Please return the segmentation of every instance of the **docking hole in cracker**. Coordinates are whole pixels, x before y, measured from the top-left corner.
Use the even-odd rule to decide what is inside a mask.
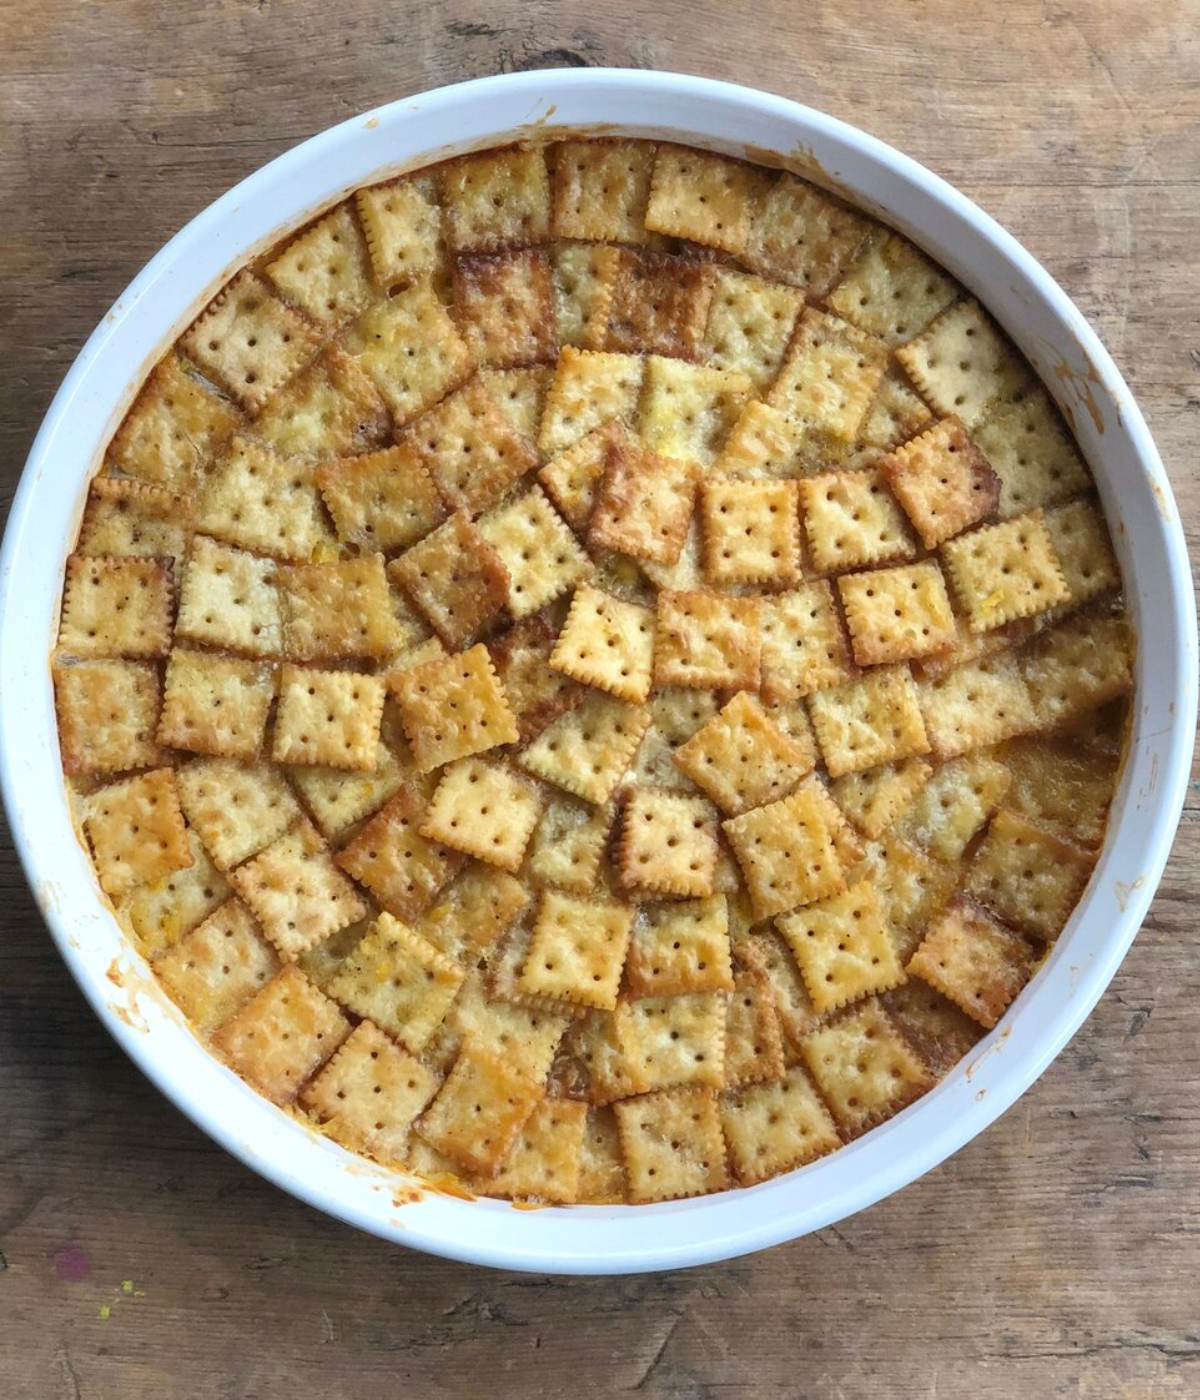
[[[98,883],[130,938],[202,1040],[250,1085],[350,1153],[473,1194],[546,1204],[659,1202],[751,1186],[834,1153],[929,1090],[1006,1014],[1068,926],[1103,846],[1135,677],[1120,568],[1088,468],[1051,395],[984,306],[910,240],[796,175],[661,141],[575,138],[486,150],[349,192],[233,275],[137,385],[88,493],[65,577],[52,669],[63,770]]]

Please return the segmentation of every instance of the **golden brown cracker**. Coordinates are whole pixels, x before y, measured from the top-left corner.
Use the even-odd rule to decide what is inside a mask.
[[[1014,813],[1001,808],[994,817],[980,846],[974,853],[967,876],[966,889],[1011,924],[1043,942],[1051,942],[1058,936],[1085,886],[1094,862],[1094,854]]]
[[[452,318],[429,283],[417,283],[371,305],[353,326],[345,345],[377,389],[398,425],[406,424],[437,403],[467,378],[474,364],[471,353]]]
[[[335,328],[358,315],[377,294],[367,245],[348,201],[338,205],[286,245],[265,268],[266,275],[290,302],[294,303],[316,322]]]
[[[240,409],[188,372],[185,363],[172,351],[154,367],[108,446],[109,457],[125,475],[162,486],[171,491],[185,491],[192,485],[201,470],[243,419]]]
[[[812,751],[796,742],[780,728],[752,695],[740,690],[724,708],[675,751],[675,762],[728,814],[735,815],[786,796],[813,767]]]
[[[670,458],[691,459],[710,466],[717,458],[747,402],[753,397],[753,384],[749,377],[739,372],[652,355],[645,361],[645,384],[637,419],[638,437],[651,449]]]
[[[331,995],[357,1014],[375,1022],[416,1055],[421,1052],[445,1016],[464,979],[464,971],[415,934],[409,926],[384,912],[377,918],[330,985]]]
[[[780,175],[762,199],[745,254],[748,263],[758,272],[800,288],[817,297],[825,296],[874,229],[869,220],[807,182],[786,173]]]
[[[657,685],[757,689],[760,678],[762,634],[759,599],[698,591],[677,592],[664,589],[658,595],[657,628],[654,658],[654,680]]]
[[[335,858],[338,866],[366,888],[378,905],[399,920],[415,921],[462,866],[462,857],[435,837],[423,834],[428,812],[427,797],[413,786],[405,785],[339,850]]]
[[[286,665],[281,670],[278,711],[276,715],[272,755],[278,763],[310,764],[361,771],[374,770],[385,694],[384,678],[351,671],[333,671]]]
[[[749,244],[757,202],[769,180],[763,171],[742,161],[693,148],[664,144],[657,149],[645,222],[650,230],[738,255],[744,252]]]
[[[651,354],[691,360],[699,356],[714,290],[714,274],[711,266],[684,257],[623,248],[617,251],[608,304],[608,317],[604,348],[611,352],[642,355]]]
[[[934,924],[909,962],[907,970],[928,982],[986,1028],[992,1028],[1028,980],[1033,968],[1034,952],[1026,940],[967,899],[954,901]]]
[[[286,966],[212,1036],[212,1043],[239,1074],[275,1103],[288,1103],[350,1033],[351,1026],[336,1004],[315,987],[294,965]]]
[[[751,584],[782,586],[795,583],[801,578],[799,495],[796,481],[738,480],[713,476],[704,481],[699,499],[703,534],[705,577],[714,585]]]
[[[507,603],[509,576],[501,557],[465,511],[460,510],[387,566],[388,576],[404,590],[451,650],[466,645]]]
[[[516,147],[458,158],[443,165],[439,172],[439,187],[445,214],[446,237],[454,252],[482,252],[544,243],[550,231],[550,185],[543,148],[535,146],[527,148]]]
[[[875,668],[858,679],[812,694],[808,700],[809,712],[825,764],[832,778],[930,751],[930,745],[918,699],[917,688],[906,665]]]
[[[855,1136],[898,1110],[926,1091],[933,1081],[928,1069],[875,1000],[870,1000],[851,1014],[807,1035],[800,1046],[802,1057],[840,1128],[848,1136]]]
[[[159,743],[193,752],[242,759],[255,759],[262,747],[268,715],[276,693],[274,667],[260,662],[226,657],[219,654],[179,647],[172,651],[167,663],[157,736]]]
[[[334,520],[339,540],[363,549],[396,550],[414,544],[443,520],[447,511],[418,448],[409,440],[382,450],[334,460],[318,469],[315,477],[324,502]]]
[[[819,580],[789,591],[761,599],[760,609],[762,625],[762,688],[765,699],[777,702],[791,701],[848,680],[854,671],[845,629],[829,581]]]
[[[280,456],[327,460],[382,447],[391,441],[392,417],[372,380],[339,344],[328,345],[313,363],[290,380],[259,412],[253,422],[253,435]]]
[[[77,549],[82,555],[181,557],[186,546],[193,510],[191,498],[141,480],[99,476],[90,483]]]
[[[696,462],[664,457],[616,433],[609,438],[603,471],[597,482],[588,527],[588,543],[593,550],[606,549],[665,564],[674,564],[682,552],[692,514],[699,472]]]
[[[393,676],[388,683],[398,702],[403,727],[419,771],[426,772],[451,761],[518,740],[517,724],[486,646],[477,645],[465,652],[436,659]]]
[[[155,738],[162,700],[160,675],[154,664],[116,659],[94,659],[54,665],[53,672],[59,743],[65,773],[76,776],[123,772],[157,765],[162,755]]]
[[[486,514],[477,524],[481,534],[496,551],[507,572],[507,611],[515,618],[523,618],[539,611],[591,575],[594,567],[583,549],[538,485]]]
[[[644,227],[656,148],[653,143],[633,140],[584,139],[562,141],[551,151],[553,233],[562,238],[637,244],[649,243],[656,237]]]
[[[137,887],[151,884],[194,863],[173,769],[159,768],[98,789],[88,797],[83,824],[103,891],[116,898]]]
[[[755,915],[764,919],[839,892],[845,883],[842,868],[835,849],[826,812],[811,791],[796,793],[722,822],[722,829],[731,843],[748,888]]]
[[[286,832],[250,860],[229,873],[230,882],[257,919],[263,931],[287,962],[303,951],[365,916],[368,905],[334,863],[332,853],[310,825],[301,818]]]
[[[810,308],[801,315],[785,358],[766,398],[770,405],[807,424],[846,441],[853,439],[867,412],[883,374],[887,358],[886,345],[836,316]]]
[[[511,872],[518,870],[542,807],[538,789],[525,777],[476,757],[468,757],[444,769],[419,829],[424,837]]]
[[[999,504],[1001,486],[999,477],[956,418],[944,418],[881,458],[878,465],[927,548],[933,548],[990,516]]]
[[[530,994],[568,1000],[581,1005],[611,1010],[616,1004],[618,988],[633,923],[633,909],[626,904],[602,898],[584,898],[553,889],[543,891],[526,959],[518,978],[521,988]]]
[[[256,411],[317,353],[322,339],[309,323],[286,306],[252,271],[243,271],[214,299],[180,341],[190,358],[249,410]]]
[[[550,658],[550,665],[579,682],[600,689],[621,699],[639,703],[646,699],[651,688],[654,655],[655,619],[651,610],[619,599],[588,584],[581,584],[575,591],[567,617]]]
[[[1045,611],[1069,599],[1069,591],[1041,509],[994,525],[981,527],[944,544],[941,551],[956,595],[966,609],[970,627],[975,631],[985,631]]]
[[[173,576],[170,559],[72,555],[67,560],[58,646],[63,653],[83,657],[100,656],[140,658],[162,657],[169,651],[174,607]]]
[[[949,649],[958,636],[955,619],[941,570],[934,560],[915,564],[842,576],[837,581],[856,661],[862,666],[910,660]]]
[[[705,800],[647,788],[634,788],[625,805],[617,861],[621,883],[624,889],[683,897],[703,897],[713,894],[718,849],[715,813]]]
[[[808,546],[815,569],[826,572],[890,563],[913,558],[918,550],[908,521],[879,469],[870,469],[822,474],[801,480],[798,486]]]
[[[531,248],[492,254],[458,257],[454,267],[454,309],[457,323],[476,361],[481,365],[504,369],[547,363],[555,359],[558,347],[553,267],[545,249]]]
[[[715,1094],[709,1089],[693,1087],[658,1092],[627,1100],[615,1105],[631,1200],[643,1203],[692,1196],[723,1188],[727,1183],[725,1148]]]
[[[844,891],[777,918],[776,922],[793,951],[817,1013],[825,1014],[862,997],[887,990],[903,980],[904,971],[884,920],[884,911],[873,883],[865,878],[848,885]]]
[[[317,548],[334,540],[323,513],[311,463],[285,458],[249,439],[236,438],[218,460],[198,501],[196,528],[228,544],[284,559],[307,561]]]
[[[795,1168],[835,1150],[842,1143],[832,1119],[803,1068],[795,1066],[774,1082],[760,1083],[724,1094],[721,1101],[721,1119],[734,1174],[741,1185],[750,1185]]]

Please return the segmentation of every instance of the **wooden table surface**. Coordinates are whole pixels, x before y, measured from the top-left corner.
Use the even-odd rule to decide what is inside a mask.
[[[351,1231],[285,1196],[217,1149],[150,1087],[101,1031],[50,945],[4,833],[0,872],[0,1394],[15,1400],[449,1396],[784,1396],[807,1400],[907,1397],[1200,1397],[1200,1131],[1196,1063],[1200,1000],[1193,918],[1200,891],[1200,783],[1194,782],[1174,854],[1142,934],[1094,1016],[1041,1081],[1000,1123],[918,1184],[839,1226],[757,1257],[682,1273],[614,1280],[561,1280],[484,1271],[416,1255]],[[135,0],[0,0],[0,486],[6,508],[36,426],[75,352],[126,282],[166,237],[228,186],[295,142],[352,113],[423,88],[500,70],[602,63],[686,70],[761,85],[851,120],[911,153],[975,198],[1040,257],[1093,321],[1138,395],[1169,467],[1192,546],[1200,526],[1200,12],[1199,0],[958,0],[723,3],[719,0],[374,4],[353,0],[216,0],[173,6]]]

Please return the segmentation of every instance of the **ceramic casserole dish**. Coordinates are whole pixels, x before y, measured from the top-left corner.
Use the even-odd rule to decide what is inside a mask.
[[[67,375],[34,442],[9,519],[0,564],[0,777],[14,838],[43,916],[68,966],[109,1031],[145,1073],[209,1135],[265,1177],[316,1207],[384,1238],[451,1258],[508,1268],[565,1273],[620,1273],[693,1265],[748,1253],[826,1226],[906,1185],[954,1152],[1004,1112],[1060,1052],[1102,994],[1136,935],[1166,861],[1186,788],[1196,715],[1197,666],[1195,612],[1183,532],[1161,461],[1130,391],[1081,313],[1036,261],[982,210],[917,163],[852,127],[782,97],[690,76],[592,68],[489,78],[398,101],[325,131],[256,172],[194,219],[142,271],[103,319]],[[1131,739],[1104,847],[1088,889],[1045,963],[1002,1021],[935,1089],[886,1124],[823,1160],[757,1187],[655,1206],[522,1208],[436,1192],[346,1152],[270,1104],[204,1049],[113,918],[71,824],[59,757],[50,666],[65,560],[75,538],[87,482],[147,368],[241,263],[360,184],[479,148],[567,133],[621,134],[673,140],[787,168],[845,197],[913,239],[974,293],[1028,357],[1075,428],[1111,525],[1138,644]]]

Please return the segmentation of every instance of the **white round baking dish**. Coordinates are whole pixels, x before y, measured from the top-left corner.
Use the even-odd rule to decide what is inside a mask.
[[[1061,1050],[1107,986],[1137,931],[1163,869],[1183,802],[1196,718],[1197,661],[1194,604],[1183,534],[1161,461],[1127,386],[1081,314],[1036,261],[985,213],[923,167],[860,131],[781,97],[688,76],[624,70],[569,70],[489,78],[395,102],[316,136],[258,171],[203,212],[156,255],[107,314],[66,376],[33,446],[10,516],[0,559],[0,777],[14,837],[42,912],[68,966],[106,1026],[144,1072],[206,1132],[260,1173],[314,1206],[391,1240],[460,1260],[542,1272],[617,1273],[693,1265],[761,1249],[837,1221],[911,1182],[967,1142],[1008,1108]],[[49,666],[66,555],[75,536],[86,483],[144,371],[244,258],[362,182],[482,146],[587,129],[673,139],[785,166],[843,193],[921,244],[977,294],[1033,362],[1075,426],[1113,526],[1139,644],[1134,733],[1105,847],[1087,893],[1049,958],[998,1028],[927,1097],[833,1157],[755,1188],[659,1206],[525,1209],[436,1193],[345,1152],[261,1098],[202,1048],[119,929],[73,832],[61,777]]]

